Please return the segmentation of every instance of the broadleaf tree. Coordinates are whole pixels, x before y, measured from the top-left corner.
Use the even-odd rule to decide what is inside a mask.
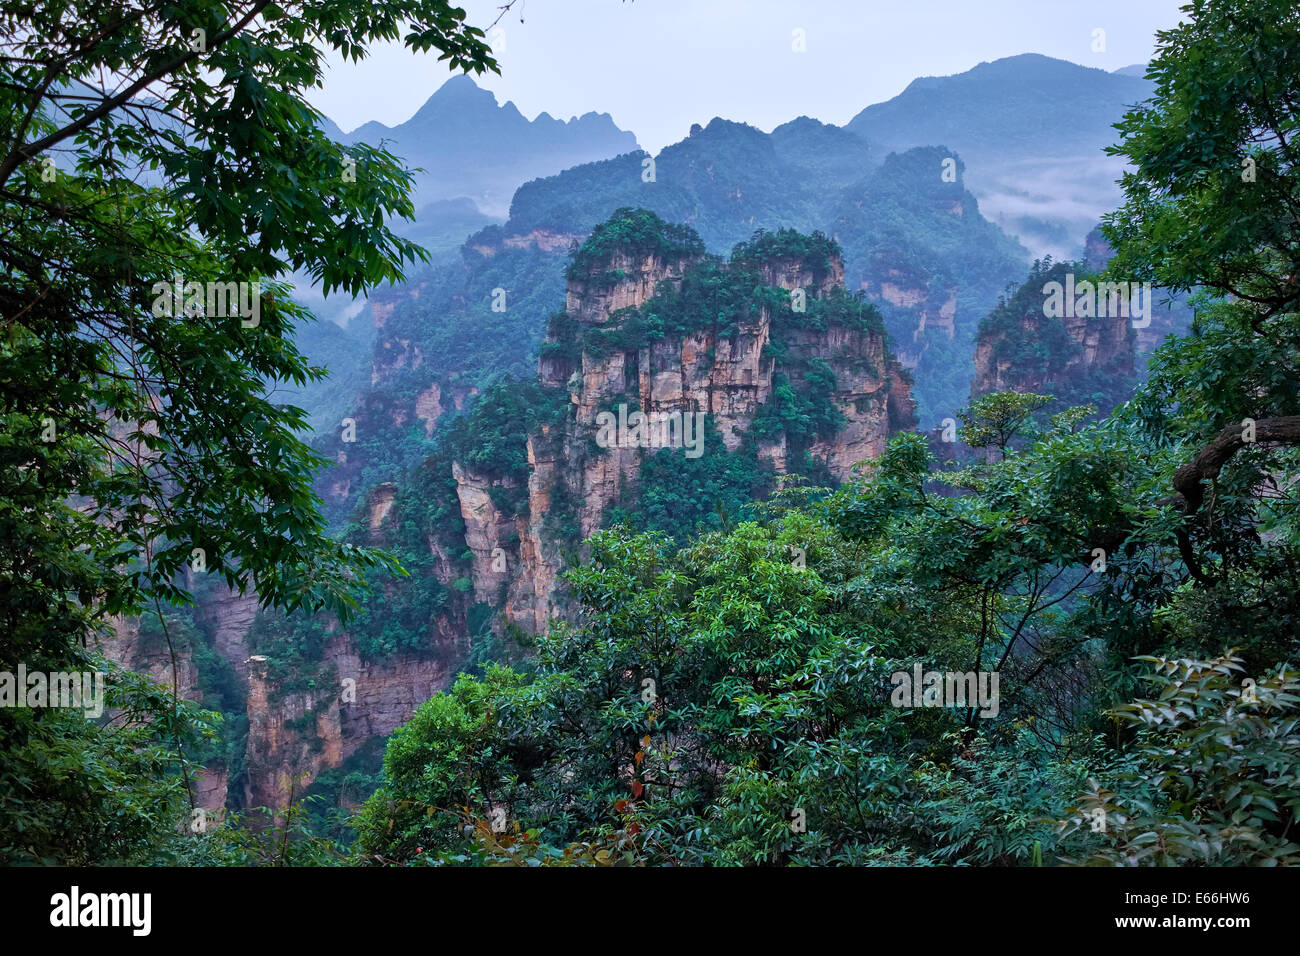
[[[273,401],[276,383],[300,384],[323,376],[296,350],[294,331],[313,317],[290,298],[289,273],[306,272],[328,293],[360,294],[380,282],[397,280],[423,253],[388,226],[395,217],[412,217],[411,172],[385,149],[332,142],[306,96],[322,83],[328,55],[359,61],[377,43],[397,41],[463,72],[497,69],[483,33],[446,0],[181,0],[162,4],[145,0],[15,1],[0,6],[0,600],[0,670],[65,671],[99,667],[92,647],[114,620],[190,600],[192,574],[212,574],[270,607],[324,609],[346,616],[369,569],[394,563],[380,553],[328,537],[311,481],[322,460],[303,440],[304,411]],[[22,707],[0,709],[0,860],[130,862],[167,834],[161,823],[131,840],[82,840],[47,825],[68,803],[99,808],[83,816],[96,825],[121,814],[134,800],[119,784],[131,774],[64,771],[45,755],[67,731],[67,712]],[[179,700],[164,714],[136,684],[136,717],[160,734],[154,771],[175,774],[193,720],[177,721]],[[123,749],[87,745],[86,753],[123,767]],[[152,811],[161,822],[178,793],[168,788]],[[87,723],[82,736],[110,732]]]

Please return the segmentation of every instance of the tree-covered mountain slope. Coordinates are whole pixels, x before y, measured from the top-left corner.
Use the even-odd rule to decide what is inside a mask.
[[[368,307],[377,329],[370,384],[356,405],[357,445],[345,450],[337,437],[322,437],[333,457],[344,450],[347,466],[327,485],[354,506],[357,493],[413,464],[440,416],[462,409],[465,398],[500,373],[517,374],[532,363],[550,314],[564,301],[563,257],[597,225],[622,206],[640,207],[693,228],[711,251],[723,253],[759,229],[823,230],[843,249],[846,287],[864,292],[884,315],[887,331],[904,364],[915,371],[919,417],[935,423],[963,404],[969,387],[974,328],[1005,286],[1023,276],[1026,251],[980,215],[978,203],[963,186],[960,160],[946,166],[947,149],[912,150],[871,167],[866,146],[849,132],[804,118],[767,133],[719,118],[653,157],[639,152],[580,166],[525,184],[515,193],[509,220],[468,237],[459,254],[415,272],[403,286],[375,291]]]
[[[967,163],[970,188],[980,199],[986,214],[1027,244],[1037,255],[1050,254],[1059,259],[1078,257],[1085,234],[1121,198],[1117,181],[1124,168],[1123,161],[1102,151],[1116,139],[1115,127],[1128,108],[1150,97],[1153,83],[1131,69],[1108,72],[1036,54],[1025,54],[983,63],[955,76],[918,78],[893,99],[866,107],[845,126],[882,152],[943,143],[954,149]]]

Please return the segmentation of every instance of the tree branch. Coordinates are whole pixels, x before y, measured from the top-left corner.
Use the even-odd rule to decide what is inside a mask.
[[[1248,443],[1243,438],[1241,425],[1232,425],[1225,428],[1189,463],[1179,468],[1173,477],[1174,497],[1162,500],[1161,504],[1170,504],[1190,517],[1198,512],[1204,502],[1203,481],[1214,481],[1228,461]],[[1300,415],[1262,419],[1255,421],[1255,444],[1300,444]]]

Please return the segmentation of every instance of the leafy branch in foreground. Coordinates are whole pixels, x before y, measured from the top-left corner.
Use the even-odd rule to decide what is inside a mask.
[[[464,11],[441,0],[309,0],[284,6],[260,0],[228,4],[197,0],[159,5],[124,0],[20,3],[0,8],[0,582],[0,670],[73,670],[93,665],[85,650],[120,618],[192,600],[181,574],[212,572],[237,591],[256,591],[263,605],[350,613],[369,569],[398,566],[386,555],[329,538],[311,482],[323,460],[300,439],[305,413],[269,400],[277,384],[321,378],[294,346],[296,326],[312,317],[289,299],[285,275],[304,270],[330,292],[362,293],[379,282],[396,280],[424,253],[389,229],[392,217],[411,217],[410,172],[386,151],[332,142],[303,96],[321,82],[328,52],[359,60],[373,43],[401,39],[410,51],[436,51],[455,69],[495,69],[482,32],[466,24]],[[67,811],[41,795],[66,794],[66,767],[40,754],[62,753],[68,738],[85,741],[80,796],[86,823],[135,815],[158,822],[171,810],[168,768],[136,787],[122,787],[105,729],[44,707],[0,711],[0,786],[21,798],[0,820],[0,843],[13,857],[73,862],[91,832],[57,833]],[[125,861],[152,845],[156,832],[123,825],[101,851]],[[170,706],[139,713],[143,722],[169,728],[179,757],[185,709],[174,687]]]
[[[1246,676],[1241,657],[1232,653],[1205,661],[1140,656],[1155,668],[1149,679],[1159,693],[1155,698],[1138,700],[1110,711],[1116,720],[1140,728],[1138,757],[1110,791],[1093,781],[1062,828],[1096,833],[1101,843],[1085,862],[1106,865],[1292,865],[1300,861],[1300,845],[1294,839],[1300,811],[1300,672],[1284,665],[1258,680]]]

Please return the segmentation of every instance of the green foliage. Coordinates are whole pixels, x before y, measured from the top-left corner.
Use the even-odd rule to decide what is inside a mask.
[[[793,229],[783,228],[773,232],[759,229],[750,240],[739,244],[734,248],[731,257],[733,262],[776,263],[782,260],[791,260],[808,265],[815,284],[823,281],[830,272],[832,260],[843,257],[838,244],[819,231],[805,235]]]
[[[489,387],[477,400],[470,414],[453,422],[442,441],[444,450],[463,467],[478,474],[503,479],[526,488],[528,476],[526,449],[523,437],[538,424],[557,423],[567,409],[568,397],[563,391],[545,388],[534,381],[504,380]]]
[[[483,706],[496,715],[492,733],[509,744],[512,761],[480,775],[486,794],[467,804],[465,819],[486,817],[508,792],[510,831],[525,835],[526,855],[560,861],[569,848],[618,831],[629,862],[714,865],[899,864],[1029,865],[1075,861],[1083,851],[1122,863],[1169,827],[1189,835],[1150,862],[1288,859],[1295,801],[1246,799],[1294,786],[1294,681],[1259,691],[1263,709],[1282,707],[1277,719],[1216,718],[1213,681],[1180,679],[1202,703],[1138,704],[1131,712],[1172,720],[1189,742],[1114,734],[1110,717],[1135,677],[1128,659],[1144,645],[1167,643],[1203,612],[1187,599],[1186,572],[1153,581],[1147,569],[1178,560],[1156,503],[1176,458],[1146,459],[1138,452],[1149,436],[1131,419],[1083,425],[1083,408],[1022,428],[1044,396],[990,396],[967,419],[1003,441],[1003,455],[956,472],[936,473],[921,436],[899,436],[869,475],[822,500],[761,508],[759,519],[707,534],[678,551],[665,536],[617,528],[592,538],[590,563],[568,574],[583,611],[578,627],[557,627],[539,643],[530,681],[522,676]],[[927,670],[994,671],[1001,677],[997,716],[975,707],[901,709],[891,705],[890,676],[918,664]],[[1093,776],[1131,783],[1101,796],[1117,815],[1113,850],[1100,849],[1093,834],[1053,823],[1068,816],[1085,781]],[[501,862],[471,826],[440,845],[461,864]],[[1263,668],[1295,644],[1256,632],[1247,651]],[[1092,545],[1126,537],[1101,574],[1089,566]],[[1203,809],[1182,809],[1161,790],[1195,795],[1196,807],[1228,807],[1214,823]],[[377,828],[388,825],[412,791],[393,788]],[[1173,604],[1132,596],[1138,581],[1162,589]],[[426,726],[426,748],[453,747],[443,730]],[[1215,755],[1249,740],[1227,763]],[[937,494],[942,483],[963,493]]]
[[[1300,112],[1300,27],[1290,0],[1189,0],[1179,26],[1157,33],[1157,50],[1148,70],[1155,83],[1155,96],[1131,110],[1117,126],[1122,140],[1109,150],[1133,165],[1122,179],[1126,204],[1105,218],[1103,231],[1118,253],[1107,271],[1122,278],[1141,278],[1178,292],[1203,287],[1247,302],[1256,334],[1266,334],[1266,324],[1296,312],[1300,294],[1291,278],[1300,270],[1300,223],[1280,211],[1293,208],[1300,194],[1300,165],[1295,138]]]
[[[963,423],[961,439],[972,448],[996,447],[1004,457],[1008,446],[1031,421],[1035,413],[1052,402],[1051,397],[1032,393],[998,392],[984,395],[974,400],[968,410],[959,416]],[[1078,416],[1071,415],[1068,420],[1072,424]]]
[[[773,475],[760,467],[754,453],[708,454],[695,458],[686,457],[680,449],[661,449],[644,457],[638,478],[639,488],[634,504],[613,507],[606,522],[610,526],[622,525],[633,530],[662,532],[681,544],[701,532],[723,529],[745,514],[751,502],[764,499],[773,487]],[[706,419],[705,434],[710,436],[706,441],[721,443],[721,439]]]
[[[186,768],[179,751],[215,737],[217,715],[202,710],[141,675],[124,670],[98,656],[88,654],[60,663],[63,670],[81,668],[106,674],[104,717],[92,720],[79,709],[5,707],[0,737],[5,749],[0,768],[0,861],[5,865],[141,865],[153,860],[178,838],[178,823],[188,810]]]
[[[830,400],[836,384],[834,373],[823,360],[814,359],[809,362],[809,369],[804,376],[804,389],[798,392],[785,374],[774,374],[771,396],[755,417],[747,435],[755,440],[778,439],[784,434],[796,449],[805,449],[817,437],[831,437],[844,422],[843,413]]]
[[[1300,808],[1300,672],[1284,667],[1257,679],[1246,677],[1242,658],[1230,654],[1205,661],[1142,656],[1155,669],[1148,679],[1160,691],[1155,699],[1142,699],[1112,711],[1116,720],[1138,728],[1139,751],[1114,784],[1118,793],[1092,781],[1061,829],[1088,837],[1077,841],[1091,851],[1086,862],[1095,865],[1229,866],[1238,865],[1295,865],[1300,853],[1292,834]]]
[[[572,254],[565,276],[571,280],[593,278],[597,285],[611,285],[621,277],[615,275],[612,281],[607,273],[593,275],[594,270],[611,262],[616,255],[632,258],[654,257],[666,262],[693,258],[704,254],[705,246],[693,229],[687,226],[666,222],[653,212],[642,208],[621,207],[605,221],[596,226],[577,251]]]
[[[274,612],[263,612],[258,615],[249,631],[247,641],[251,650],[267,658],[267,677],[286,693],[310,690],[333,679],[323,669],[323,653],[329,638],[329,619],[323,615],[312,616],[290,615]]]
[[[368,571],[396,566],[388,556],[329,537],[311,481],[323,460],[300,439],[305,413],[271,400],[278,382],[300,387],[321,376],[294,346],[296,329],[312,319],[276,278],[298,270],[326,291],[356,294],[402,273],[421,253],[389,229],[391,218],[411,215],[408,172],[386,151],[331,142],[303,94],[319,85],[328,51],[359,59],[373,42],[398,39],[414,52],[437,50],[454,70],[495,68],[482,33],[464,24],[464,12],[438,0],[383,0],[376,4],[262,5],[255,25],[219,5],[190,1],[150,8],[112,1],[31,6],[4,14],[12,46],[0,65],[0,204],[7,237],[0,253],[0,573],[7,584],[0,595],[0,669],[78,670],[96,664],[86,650],[106,633],[112,620],[191,601],[181,573],[199,548],[210,573],[269,607],[351,613]],[[113,677],[116,701],[144,723],[112,728],[46,709],[0,708],[1,845],[8,860],[52,863],[136,862],[174,830],[185,767],[177,762],[205,725],[200,714],[133,677]],[[239,310],[199,295],[178,313],[166,291],[175,277],[197,283],[245,283]],[[195,28],[207,31],[202,56],[185,42]],[[340,177],[346,159],[367,171],[352,183]]]
[[[192,825],[188,834],[171,845],[161,861],[171,865],[249,867],[338,866],[346,862],[346,846],[337,840],[319,834],[321,814],[327,812],[323,805],[325,797],[311,794],[295,800],[283,810],[256,808],[241,812],[225,811],[196,832]]]
[[[509,801],[512,757],[509,741],[502,733],[495,713],[500,701],[513,695],[521,685],[521,679],[504,668],[490,668],[482,681],[463,675],[448,694],[437,695],[417,709],[410,722],[393,734],[384,753],[382,787],[368,800],[355,821],[358,854],[368,860],[411,859],[426,849],[431,853],[457,845],[462,809]]]
[[[1009,363],[1017,372],[1029,375],[1050,376],[1053,371],[1059,374],[1081,349],[1066,330],[1062,318],[1045,315],[1045,284],[1053,281],[1064,284],[1067,273],[1084,274],[1079,263],[1067,261],[1053,263],[1050,257],[1033,262],[1028,277],[1009,298],[1004,298],[993,311],[980,322],[980,335],[994,343],[993,359]],[[1032,329],[1033,335],[1024,334]]]
[[[351,824],[355,812],[382,784],[382,761],[384,741],[376,737],[367,740],[338,767],[327,769],[319,774],[304,794],[302,804],[306,811],[308,819],[304,827],[306,833],[342,847],[349,847],[355,838],[355,831]]]

